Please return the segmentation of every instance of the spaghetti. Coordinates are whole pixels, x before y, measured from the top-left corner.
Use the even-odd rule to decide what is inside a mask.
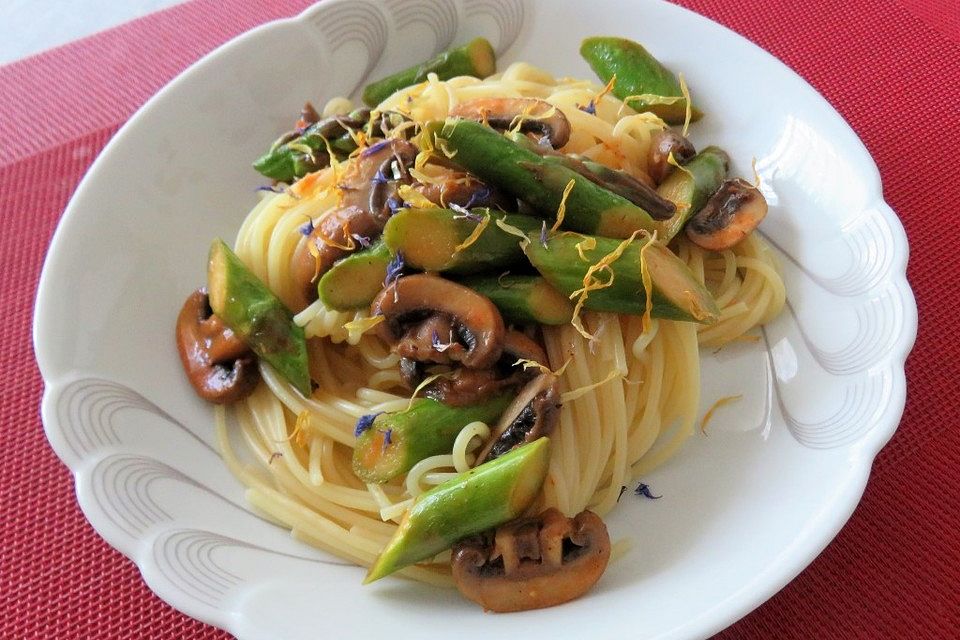
[[[756,233],[729,250],[708,251],[679,236],[674,251],[714,296],[721,311],[718,323],[705,325],[654,318],[645,331],[642,315],[583,312],[583,333],[570,324],[541,328],[549,369],[557,372],[564,403],[552,447],[548,474],[535,508],[555,507],[569,516],[588,508],[601,516],[614,507],[624,485],[658,467],[676,453],[695,430],[700,399],[699,348],[723,346],[777,316],[785,301],[784,287],[774,254]],[[367,327],[368,310],[340,312],[316,300],[294,318],[306,332],[314,393],[307,399],[268,366],[262,366],[263,383],[233,410],[241,437],[230,438],[223,409],[216,414],[219,443],[228,467],[246,486],[249,503],[271,520],[290,529],[295,537],[357,564],[370,566],[396,530],[397,524],[416,495],[469,469],[491,426],[478,421],[465,425],[450,452],[421,460],[404,476],[383,484],[365,484],[351,471],[355,424],[364,415],[403,410],[409,399],[397,391],[401,384],[399,358]],[[515,62],[502,73],[483,80],[462,76],[443,82],[436,77],[394,93],[377,109],[402,113],[416,123],[443,119],[458,105],[477,98],[538,98],[552,104],[570,123],[570,137],[562,151],[638,176],[646,175],[651,136],[666,126],[655,114],[636,112],[595,82],[555,77],[528,64]],[[297,296],[290,272],[291,258],[305,232],[338,204],[337,184],[345,167],[334,164],[277,193],[267,191],[242,224],[235,243],[236,255],[283,301],[293,307]],[[405,576],[435,584],[451,584],[448,553],[402,571]],[[329,103],[323,114],[346,113],[351,104],[341,98]]]

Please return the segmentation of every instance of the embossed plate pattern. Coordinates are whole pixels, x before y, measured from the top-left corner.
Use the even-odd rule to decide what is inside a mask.
[[[425,629],[438,636],[487,639],[535,625],[539,634],[580,638],[588,620],[592,637],[693,638],[706,636],[748,612],[795,576],[836,534],[859,500],[874,456],[895,430],[904,402],[903,363],[916,333],[916,308],[904,275],[908,251],[902,226],[882,198],[878,173],[866,150],[842,119],[805,83],[757,47],[702,17],[658,1],[537,2],[533,0],[333,0],[312,7],[296,18],[263,26],[213,52],[160,92],[114,138],[78,189],[54,238],[41,281],[34,326],[37,356],[46,385],[42,414],[51,446],[75,474],[79,504],[100,535],[138,564],[148,585],[172,606],[247,639],[312,638],[324,632],[349,630],[354,637],[422,637]],[[488,36],[505,62],[524,59],[563,75],[591,76],[576,52],[580,37],[614,33],[643,41],[672,68],[682,70],[708,117],[693,127],[695,144],[718,143],[732,154],[735,172],[748,176],[753,156],[771,207],[762,231],[781,256],[790,302],[782,316],[762,330],[762,341],[703,354],[705,407],[722,395],[744,394],[736,409],[719,412],[708,437],[696,437],[675,460],[646,479],[662,500],[624,499],[609,521],[614,536],[635,540],[634,551],[612,566],[589,597],[552,610],[505,616],[485,615],[453,593],[397,580],[360,588],[361,570],[299,543],[251,511],[213,446],[211,409],[195,398],[180,373],[171,331],[182,299],[204,278],[204,256],[211,237],[233,237],[260,181],[246,163],[270,143],[306,97],[320,102],[476,35]],[[725,78],[749,69],[750,101]]]

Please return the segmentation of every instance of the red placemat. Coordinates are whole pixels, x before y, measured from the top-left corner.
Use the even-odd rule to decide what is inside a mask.
[[[960,433],[957,429],[960,405],[960,348],[949,330],[960,311],[957,209],[960,198],[960,168],[954,157],[960,140],[960,8],[956,0],[849,0],[729,2],[725,0],[680,0],[681,4],[731,27],[779,57],[814,85],[855,128],[880,166],[887,200],[903,219],[913,249],[908,274],[920,307],[920,335],[907,366],[908,400],[901,428],[877,459],[863,502],[838,537],[808,569],[761,608],[717,637],[725,638],[960,638]],[[196,0],[0,69],[0,210],[4,223],[0,244],[0,452],[0,638],[225,638],[229,635],[185,617],[156,598],[143,583],[135,566],[109,547],[89,527],[76,505],[70,475],[46,444],[38,414],[42,385],[33,357],[30,334],[35,289],[46,247],[66,202],[95,155],[136,108],[178,72],[223,41],[262,22],[297,13],[309,0]]]

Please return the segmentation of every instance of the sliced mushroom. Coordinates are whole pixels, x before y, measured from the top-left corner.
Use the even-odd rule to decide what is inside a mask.
[[[445,208],[455,206],[471,208],[476,207],[486,207],[507,210],[513,209],[516,201],[510,199],[499,190],[488,186],[473,176],[465,172],[447,169],[441,176],[439,181],[414,185],[414,188],[426,198],[438,206]]]
[[[440,315],[449,319],[453,335],[452,343],[459,345],[463,348],[449,348],[443,351],[447,362],[458,362],[465,367],[480,369],[491,367],[501,357],[505,328],[499,311],[489,299],[462,285],[429,274],[418,274],[398,278],[381,292],[371,305],[371,316],[384,315],[385,321],[377,325],[378,334],[395,348],[406,348],[399,344],[407,339],[420,341],[424,336],[418,335],[417,328],[432,316]],[[440,357],[434,357],[432,361],[437,362]]]
[[[599,579],[608,564],[611,547],[606,525],[595,513],[584,511],[569,519],[555,509],[549,508],[537,517],[516,520],[499,527],[494,534],[475,536],[454,545],[451,564],[453,575],[459,590],[467,598],[494,612],[510,612],[550,607],[570,601],[586,593]]]
[[[622,170],[613,169],[592,161],[581,162],[590,175],[583,174],[597,184],[615,193],[646,210],[651,217],[656,220],[662,220],[669,219],[676,212],[676,205],[663,197],[652,187],[647,183]]]
[[[510,330],[504,335],[502,355],[494,367],[486,369],[469,369],[460,367],[438,379],[423,390],[424,395],[452,406],[469,406],[481,402],[506,389],[522,386],[535,376],[536,369],[530,370],[517,365],[519,358],[543,364],[547,364],[547,357],[541,346],[521,332]],[[425,374],[423,365],[409,358],[402,358],[400,363],[401,375],[410,390],[414,389],[422,381]]]
[[[365,126],[369,120],[371,111],[367,108],[363,108],[352,111],[348,114],[339,114],[316,120],[312,131],[329,140],[342,135],[346,133],[350,130],[358,130]]]
[[[201,398],[217,404],[224,404],[239,401],[252,393],[259,380],[259,370],[256,363],[256,357],[247,345],[228,328],[211,310],[206,289],[201,287],[188,297],[179,314],[176,327],[176,338],[181,361],[190,383]]]
[[[535,133],[541,136],[541,141],[546,140],[555,150],[563,147],[570,138],[570,125],[565,115],[555,106],[543,100],[532,98],[478,98],[458,104],[450,112],[450,116],[483,122],[496,129],[506,130],[519,125],[519,130],[524,133]]]
[[[304,128],[317,122],[320,120],[320,116],[314,107],[311,102],[307,101],[302,108],[300,114],[300,118],[297,124],[298,128]]]
[[[658,186],[676,168],[668,161],[671,153],[678,164],[683,165],[690,161],[696,154],[696,149],[688,139],[670,128],[652,134],[647,160],[647,173]]]
[[[733,247],[750,234],[763,219],[767,212],[767,204],[765,198],[757,188],[741,178],[725,180],[718,190],[710,198],[701,210],[694,215],[686,226],[686,232],[691,241],[704,249],[719,251]]]
[[[389,199],[394,196],[399,185],[412,181],[406,169],[413,163],[417,153],[417,147],[403,140],[385,140],[375,144],[361,152],[344,179],[338,186],[343,195],[341,206],[326,213],[311,233],[300,242],[291,259],[291,277],[297,285],[297,298],[294,311],[302,310],[317,298],[316,281],[338,260],[363,246],[356,236],[372,240],[379,236],[390,214]]]
[[[461,360],[467,350],[466,346],[457,340],[458,330],[455,326],[453,317],[444,313],[439,313],[428,317],[420,323],[413,326],[407,331],[397,344],[394,350],[402,358],[420,362],[430,362],[444,364]]]
[[[551,433],[559,420],[561,403],[557,377],[549,373],[543,373],[528,383],[506,409],[490,435],[486,444],[477,457],[477,464],[481,464],[501,456],[516,447]]]
[[[331,210],[325,215],[309,235],[302,240],[292,255],[290,267],[290,277],[298,286],[296,291],[297,297],[294,311],[301,311],[318,297],[317,282],[320,276],[332,267],[334,263],[360,247],[360,243],[354,236],[369,238],[378,237],[384,225],[366,210],[355,206],[347,206]]]
[[[345,203],[366,208],[384,223],[391,213],[386,203],[389,196],[395,194],[397,187],[401,184],[412,182],[407,170],[414,163],[418,150],[416,146],[402,139],[390,139],[380,141],[363,150],[349,171],[345,180],[337,186],[343,191]]]

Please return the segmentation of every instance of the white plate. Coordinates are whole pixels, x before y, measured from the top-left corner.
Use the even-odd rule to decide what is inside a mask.
[[[741,617],[786,584],[815,557],[845,523],[861,496],[873,457],[895,431],[905,401],[903,362],[916,334],[916,307],[904,274],[908,250],[901,224],[883,200],[877,169],[856,135],[818,94],[780,63],[739,36],[686,10],[662,2],[481,0],[331,1],[310,8],[299,17],[258,28],[211,53],[154,97],[113,139],[80,185],[55,234],[42,276],[35,317],[36,353],[46,385],[42,411],[49,442],[75,475],[80,507],[102,537],[137,563],[150,587],[173,607],[247,639],[312,638],[333,630],[350,630],[352,636],[491,638],[535,628],[538,635],[589,637],[693,638],[707,636]],[[306,97],[320,102],[476,35],[488,36],[506,63],[525,59],[563,75],[592,76],[576,52],[582,36],[613,33],[643,41],[671,68],[683,71],[707,117],[693,128],[696,144],[719,143],[735,158],[734,172],[748,176],[755,155],[771,211],[762,229],[782,253],[790,307],[764,331],[764,342],[705,354],[704,403],[733,392],[746,394],[738,408],[719,413],[708,437],[696,437],[674,461],[645,480],[663,499],[652,501],[626,494],[611,518],[612,535],[635,539],[634,552],[612,566],[590,596],[559,608],[513,615],[486,615],[455,593],[392,579],[361,589],[362,571],[307,547],[248,512],[241,487],[226,470],[213,447],[211,408],[195,398],[181,371],[173,343],[174,320],[184,297],[204,279],[206,249],[213,236],[233,237],[260,181],[248,164],[283,130]]]

